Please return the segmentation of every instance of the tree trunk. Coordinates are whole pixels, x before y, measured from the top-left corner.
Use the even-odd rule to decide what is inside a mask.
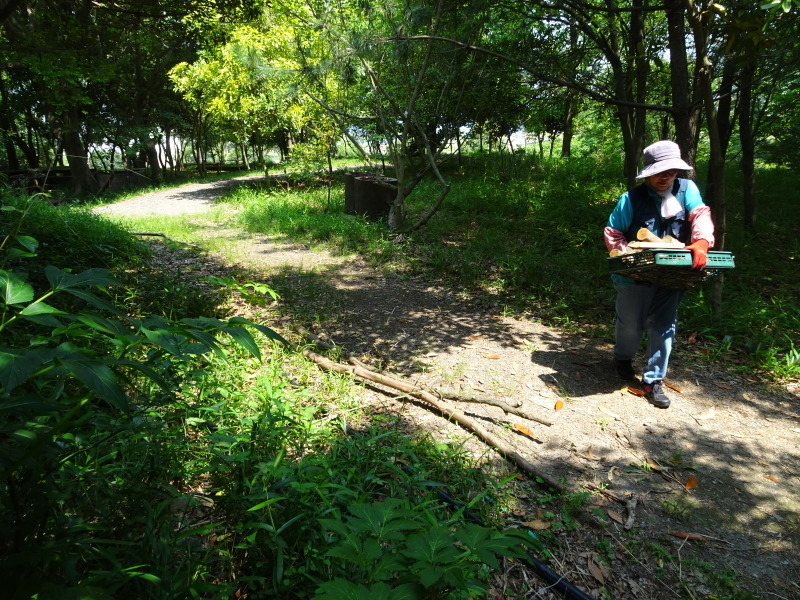
[[[165,135],[165,154],[166,162],[170,170],[175,171],[175,163],[172,151],[172,142],[171,129],[165,127],[164,131]]]
[[[149,166],[151,180],[156,184],[161,184],[163,181],[163,172],[159,160],[156,140],[147,136],[142,142],[147,162]]]
[[[250,166],[249,162],[248,157],[247,147],[245,143],[242,143],[241,145],[242,161],[244,170],[248,171],[250,170]]]
[[[734,64],[734,60],[728,59],[725,63],[717,94],[716,94],[719,99],[717,113],[717,123],[720,139],[720,147],[722,155],[726,156],[729,143],[733,128],[733,124],[735,120],[731,118],[733,85],[736,77]],[[708,197],[713,198],[716,192],[714,191],[715,181],[713,177],[709,177],[707,183],[705,193]]]
[[[754,141],[752,119],[752,91],[755,68],[752,63],[748,63],[741,72],[740,93],[740,108],[739,123],[740,139],[742,150],[741,164],[743,176],[743,194],[745,231],[754,232],[756,225],[757,199],[755,192],[754,169]]]
[[[713,196],[707,196],[706,201],[712,209],[715,226],[716,249],[724,248],[726,232],[726,208],[724,170],[725,161],[717,119],[717,115],[712,84],[713,78],[713,65],[708,54],[708,42],[710,35],[710,24],[707,20],[713,19],[713,12],[695,4],[695,0],[686,0],[687,14],[692,29],[698,66],[698,85],[702,98],[705,111],[709,142],[710,156],[708,170],[709,180],[714,181]],[[724,277],[717,277],[712,286],[712,310],[715,315],[721,315],[723,283]]]
[[[77,109],[71,109],[64,114],[61,141],[63,149],[66,153],[68,164],[70,168],[73,188],[74,193],[78,196],[89,193],[95,193],[99,188],[97,181],[89,167],[87,155],[88,149],[81,139],[78,129],[79,123]]]
[[[645,33],[644,16],[641,10],[643,6],[642,0],[634,0],[632,4],[634,9],[631,13],[630,34],[630,46],[634,53],[634,62],[633,66],[635,86],[635,91],[632,95],[638,104],[645,104],[647,100],[647,85],[649,73],[649,62],[645,54]],[[635,108],[633,116],[633,137],[634,151],[637,157],[643,152],[646,128],[646,110],[642,108]]]
[[[686,35],[684,18],[685,14],[684,0],[666,0],[666,12],[668,27],[668,43],[670,54],[670,75],[676,137],[675,141],[681,149],[685,159],[690,165],[694,165],[696,160],[698,131],[700,114],[699,105],[695,101],[694,94],[690,83],[686,44]]]

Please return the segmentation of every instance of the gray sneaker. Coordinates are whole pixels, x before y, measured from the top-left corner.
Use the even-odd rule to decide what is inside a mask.
[[[648,384],[643,381],[642,384],[642,389],[644,390],[646,398],[650,404],[658,408],[667,409],[670,405],[670,398],[664,393],[662,381],[658,380]]]

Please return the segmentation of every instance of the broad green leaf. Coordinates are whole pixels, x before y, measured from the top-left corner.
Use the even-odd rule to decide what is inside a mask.
[[[124,313],[121,311],[111,303],[91,292],[81,289],[72,288],[64,290],[68,293],[83,300],[95,308],[106,311],[121,317],[125,317]]]
[[[33,287],[16,275],[10,271],[0,270],[0,297],[6,304],[11,305],[33,301],[34,293]]]
[[[6,260],[14,260],[22,258],[29,258],[37,256],[35,254],[19,248],[10,248],[6,255]]]
[[[53,266],[46,266],[45,273],[53,289],[57,291],[68,291],[79,288],[114,285],[119,283],[111,274],[108,270],[104,269],[96,268],[89,269],[76,275],[64,271]]]
[[[50,328],[54,330],[63,326],[62,322],[52,314],[39,314],[35,315],[21,315],[26,320]]]
[[[109,319],[89,313],[83,313],[77,317],[78,321],[100,332],[113,336],[121,336],[128,335],[129,331],[122,324],[117,321]]]
[[[187,339],[183,336],[176,335],[169,331],[158,329],[152,329],[142,328],[141,332],[149,341],[174,355],[180,355],[186,353],[186,343]]]
[[[17,242],[31,253],[35,253],[39,246],[39,242],[34,238],[30,236],[25,235],[21,235],[16,237]]]
[[[255,505],[247,510],[249,511],[256,511],[271,505],[281,500],[285,500],[285,497],[274,497],[276,498],[271,498],[265,501]]]
[[[175,388],[175,385],[164,378],[161,374],[142,362],[128,359],[117,359],[107,361],[109,365],[128,367],[138,371],[150,379],[165,391],[169,391]]]
[[[20,314],[25,317],[46,314],[56,315],[59,314],[68,314],[42,301],[38,301],[30,304],[23,309]]]
[[[49,348],[37,348],[26,352],[0,351],[0,386],[4,395],[8,395],[11,391],[25,381],[45,364],[51,360],[55,351]]]
[[[92,358],[75,350],[71,344],[63,344],[59,347],[55,358],[63,368],[81,382],[90,390],[119,409],[127,411],[129,407],[126,395],[116,380],[116,376],[106,363]]]
[[[227,322],[231,325],[247,325],[253,327],[269,338],[280,342],[290,347],[290,343],[278,333],[270,328],[253,322],[242,317],[233,317]]]
[[[231,336],[238,344],[257,358],[261,358],[260,350],[252,336],[247,330],[241,327],[224,327],[223,331]]]
[[[214,351],[218,356],[224,359],[226,358],[225,353],[219,345],[216,339],[210,334],[204,331],[196,329],[191,329],[189,330],[185,330],[186,335],[193,339],[194,339],[209,349]]]

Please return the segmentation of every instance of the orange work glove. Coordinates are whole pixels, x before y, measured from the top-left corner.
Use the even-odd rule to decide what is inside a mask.
[[[685,248],[691,250],[693,259],[692,268],[697,270],[701,270],[707,265],[707,257],[709,246],[709,242],[704,239],[699,239],[692,244],[685,247]]]

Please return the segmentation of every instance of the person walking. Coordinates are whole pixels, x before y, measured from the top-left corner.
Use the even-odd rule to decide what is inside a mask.
[[[660,140],[643,150],[643,168],[636,177],[645,181],[622,194],[604,229],[604,239],[607,249],[625,251],[629,242],[637,240],[638,229],[646,228],[658,237],[668,235],[685,244],[692,253],[692,269],[703,269],[707,262],[707,252],[714,244],[714,228],[710,208],[703,202],[699,189],[692,180],[678,177],[681,172],[691,171],[692,167],[682,159],[679,146],[670,140]],[[636,380],[632,359],[640,348],[643,336],[647,335],[646,356],[641,381],[647,402],[658,408],[669,408],[670,402],[663,385],[677,328],[677,315],[683,292],[654,285],[639,285],[630,278],[615,273],[610,276],[617,291],[614,357],[615,371],[625,380]]]

